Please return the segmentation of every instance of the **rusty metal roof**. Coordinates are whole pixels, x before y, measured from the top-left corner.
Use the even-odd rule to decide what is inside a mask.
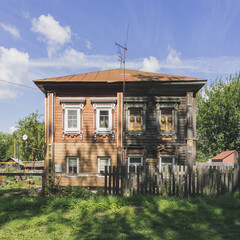
[[[222,152],[211,159],[214,160],[222,160],[229,156],[235,152],[238,152],[236,150],[232,150],[230,151],[226,151]]]
[[[78,74],[66,76],[57,77],[40,79],[34,81],[35,83],[54,82],[109,82],[122,82],[124,81],[124,77],[125,75],[125,80],[126,82],[145,81],[187,81],[185,82],[192,81],[206,81],[206,79],[204,79],[188,77],[172,75],[156,73],[133,70],[126,69],[124,75],[124,70],[122,69],[112,69],[114,70],[109,70],[93,72]]]

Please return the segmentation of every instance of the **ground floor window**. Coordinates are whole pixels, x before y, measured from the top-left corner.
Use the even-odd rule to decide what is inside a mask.
[[[165,156],[160,156],[160,170],[162,166],[167,166],[176,164],[175,163],[175,156],[173,155],[163,155]]]
[[[79,172],[79,158],[75,157],[67,157],[67,173],[70,174],[78,174]]]
[[[102,157],[98,157],[98,173],[104,174],[105,172],[105,166],[109,167],[110,165],[110,157],[105,157],[106,156]]]
[[[128,172],[135,172],[133,171],[137,172],[137,168],[139,165],[139,167],[143,166],[143,157],[141,156],[129,156],[128,159]]]

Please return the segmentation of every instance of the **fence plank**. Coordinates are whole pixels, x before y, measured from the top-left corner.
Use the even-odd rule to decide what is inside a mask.
[[[112,178],[111,171],[111,166],[109,166],[109,193],[111,196],[111,176]]]
[[[116,185],[115,187],[116,183],[116,168],[117,167],[113,166],[112,179],[113,177],[113,194],[116,194]]]
[[[116,193],[118,196],[119,192],[119,166],[117,166],[116,169]]]
[[[105,195],[107,195],[107,174],[108,176],[107,166],[105,166]]]

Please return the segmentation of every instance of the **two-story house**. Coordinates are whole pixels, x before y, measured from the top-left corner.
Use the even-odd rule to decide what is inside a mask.
[[[129,171],[137,166],[173,164],[186,164],[191,166],[195,163],[196,147],[196,94],[207,81],[202,79],[130,70],[117,69],[36,80],[35,83],[45,95],[46,109],[46,147],[45,170],[62,176],[60,180],[62,185],[104,186],[104,179],[100,173],[104,171],[105,166],[127,166]]]

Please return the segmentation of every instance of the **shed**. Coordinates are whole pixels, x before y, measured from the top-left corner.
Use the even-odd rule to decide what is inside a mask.
[[[238,159],[238,151],[236,150],[232,150],[230,151],[225,151],[219,154],[212,158],[212,162],[217,162],[230,163],[234,163],[234,156],[236,152],[236,159]]]

